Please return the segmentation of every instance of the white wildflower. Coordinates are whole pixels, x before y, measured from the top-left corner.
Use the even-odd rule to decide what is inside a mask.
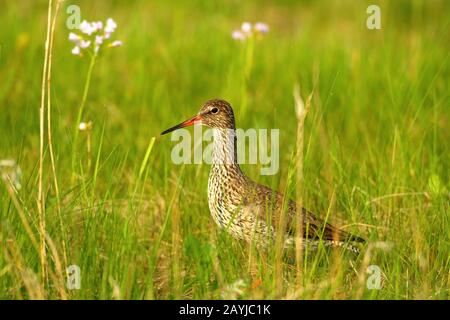
[[[80,47],[76,46],[71,50],[71,53],[74,55],[80,55],[81,51],[80,52]]]
[[[252,23],[248,22],[243,22],[240,29],[238,30],[234,30],[231,35],[233,39],[241,41],[243,41],[249,38],[256,37],[260,37],[260,36],[269,32],[269,27],[266,23],[260,22],[258,22],[253,25]]]
[[[265,33],[269,32],[269,27],[266,23],[258,22],[257,22],[254,27],[255,31],[261,33]]]
[[[236,30],[232,32],[232,37],[233,39],[242,41],[245,40],[246,36],[245,37],[244,33],[239,30]]]
[[[89,22],[85,20],[79,25],[80,34],[72,32],[69,33],[69,41],[75,43],[75,46],[72,50],[72,54],[82,56],[83,51],[89,51],[92,53],[97,54],[100,50],[102,46],[111,47],[123,46],[123,42],[119,40],[114,40],[110,39],[112,33],[114,33],[117,27],[117,23],[112,18],[108,18],[106,22],[99,21]]]
[[[91,43],[91,41],[87,40],[82,40],[79,45],[80,48],[85,49],[89,47]]]
[[[82,131],[90,130],[92,129],[92,125],[93,125],[91,121],[87,121],[89,122],[81,122],[79,125],[79,130]]]
[[[81,122],[79,125],[79,130],[82,131],[86,130],[87,126],[88,125],[84,122]]]
[[[99,35],[96,35],[95,40],[95,44],[97,45],[101,45],[103,43],[104,37]]]
[[[123,42],[119,40],[116,40],[114,41],[108,46],[113,47],[122,46]]]
[[[92,22],[91,25],[94,32],[96,32],[103,29],[103,23],[100,21],[96,21],[98,22]]]
[[[114,32],[117,26],[116,22],[111,18],[108,18],[106,23],[105,30],[104,28],[105,33],[110,34]]]
[[[243,22],[241,26],[241,30],[245,33],[251,33],[252,29],[252,24],[248,22]]]
[[[85,20],[84,20],[80,23],[79,28],[79,30],[83,33],[89,36],[95,31],[91,24]]]
[[[81,38],[79,35],[78,35],[72,32],[70,32],[69,35],[68,39],[73,42],[77,42],[82,39]]]

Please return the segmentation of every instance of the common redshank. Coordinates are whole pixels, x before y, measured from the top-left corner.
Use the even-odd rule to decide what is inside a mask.
[[[218,226],[225,229],[236,238],[250,242],[254,241],[258,247],[265,247],[274,242],[279,231],[283,232],[284,248],[293,245],[297,225],[301,226],[302,242],[303,247],[316,248],[321,241],[326,246],[342,246],[354,252],[359,251],[355,243],[362,243],[364,239],[333,226],[304,208],[299,209],[293,200],[283,201],[283,195],[263,185],[256,183],[243,173],[237,161],[237,144],[234,113],[230,104],[224,100],[214,99],[206,102],[200,110],[197,115],[181,123],[162,132],[161,136],[181,128],[196,124],[201,124],[213,129],[213,137],[212,160],[208,183],[208,202],[211,215]],[[280,224],[280,215],[284,212],[284,224]],[[299,213],[302,219],[296,218]],[[301,224],[296,222],[301,220]]]

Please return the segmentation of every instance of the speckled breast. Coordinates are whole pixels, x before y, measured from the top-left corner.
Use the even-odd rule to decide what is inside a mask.
[[[246,206],[242,206],[243,192],[236,183],[236,181],[218,168],[212,167],[208,182],[208,201],[211,214],[214,220],[220,227],[225,229],[234,237],[238,239],[242,239],[247,241],[256,240],[259,244],[266,243],[267,232],[272,233],[269,235],[271,238],[273,232],[272,228],[268,228],[265,222],[257,220],[254,213]]]

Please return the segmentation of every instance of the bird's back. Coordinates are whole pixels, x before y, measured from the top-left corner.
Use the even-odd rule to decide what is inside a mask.
[[[263,209],[257,212],[260,219],[267,218],[267,212],[271,213],[272,225],[276,226],[283,222],[283,226],[279,226],[289,235],[295,235],[296,226],[300,221],[302,234],[303,238],[311,240],[335,241],[340,242],[363,242],[364,240],[332,225],[326,222],[318,216],[302,207],[297,206],[296,202],[286,198],[281,194],[273,190],[268,187],[251,181],[249,183],[250,187],[246,189],[254,191],[247,193],[243,201],[250,206],[256,206]]]

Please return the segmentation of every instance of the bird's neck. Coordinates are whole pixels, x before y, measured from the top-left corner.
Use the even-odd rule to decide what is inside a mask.
[[[224,168],[233,169],[237,170],[237,172],[241,172],[238,164],[237,157],[237,142],[236,133],[235,129],[213,128],[213,135],[214,143],[213,141],[212,162],[212,166]]]

